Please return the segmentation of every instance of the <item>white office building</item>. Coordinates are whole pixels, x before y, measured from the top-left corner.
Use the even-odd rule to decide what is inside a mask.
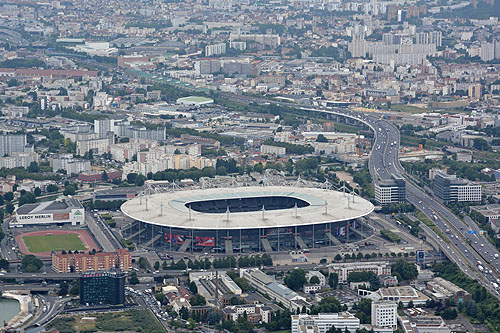
[[[390,301],[375,301],[377,302],[372,302],[371,307],[371,322],[372,326],[383,328],[391,328],[396,331],[397,325],[397,303]]]
[[[305,332],[324,333],[328,331],[332,326],[343,331],[347,330],[350,332],[355,332],[360,326],[360,320],[350,313],[348,312],[344,312],[340,313],[321,313],[316,315],[300,314],[291,316],[291,333],[301,333]]]
[[[341,283],[346,283],[349,275],[352,272],[360,272],[369,271],[374,272],[377,276],[384,275],[391,275],[391,267],[388,262],[356,262],[352,263],[337,263],[330,265],[329,270],[330,273],[337,273],[339,279],[338,282]]]

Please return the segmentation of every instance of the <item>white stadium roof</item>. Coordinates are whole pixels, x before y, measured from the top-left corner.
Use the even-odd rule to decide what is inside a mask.
[[[124,203],[121,207],[122,212],[127,216],[136,220],[160,226],[189,229],[202,229],[206,230],[221,229],[248,229],[299,226],[343,221],[362,217],[372,212],[374,207],[370,202],[357,196],[353,196],[346,193],[322,189],[279,186],[269,186],[265,187],[252,186],[248,187],[199,189],[154,194],[137,197]],[[275,196],[295,198],[309,203],[308,207],[279,209],[262,211],[218,213],[207,213],[188,209],[190,203],[202,201],[264,197],[277,197]]]

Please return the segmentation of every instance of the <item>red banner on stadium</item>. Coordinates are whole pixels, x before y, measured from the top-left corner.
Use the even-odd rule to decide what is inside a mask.
[[[184,242],[184,237],[183,235],[179,235],[167,233],[165,233],[164,236],[165,241],[169,243],[183,244]]]
[[[215,246],[215,238],[213,237],[198,237],[198,235],[195,239],[197,247],[198,246]]]

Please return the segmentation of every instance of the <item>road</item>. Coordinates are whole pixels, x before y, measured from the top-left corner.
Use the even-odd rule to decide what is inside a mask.
[[[375,181],[382,179],[390,179],[391,175],[401,175],[407,178],[406,186],[407,200],[424,213],[448,238],[448,244],[443,244],[442,250],[450,260],[458,264],[463,271],[472,275],[484,286],[500,299],[500,294],[491,284],[500,282],[500,259],[496,258],[499,254],[498,250],[481,235],[477,234],[469,234],[468,230],[477,230],[477,226],[473,225],[472,221],[466,223],[461,220],[435,198],[429,195],[424,191],[412,183],[413,179],[407,174],[399,162],[399,152],[400,138],[399,133],[393,125],[372,116],[361,116],[373,128],[376,134],[374,149],[370,158],[370,171]],[[482,272],[478,267],[478,262],[485,268]]]
[[[104,220],[99,216],[94,216],[94,212],[87,210],[85,216],[85,220],[87,225],[89,229],[96,239],[102,248],[104,252],[112,252],[122,247],[120,243],[116,238],[109,228]]]

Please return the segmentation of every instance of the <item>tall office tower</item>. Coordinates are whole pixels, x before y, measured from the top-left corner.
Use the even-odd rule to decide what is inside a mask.
[[[117,305],[125,303],[125,274],[121,272],[96,272],[94,273],[84,273],[80,278],[80,304],[97,305],[105,304],[110,305]]]

